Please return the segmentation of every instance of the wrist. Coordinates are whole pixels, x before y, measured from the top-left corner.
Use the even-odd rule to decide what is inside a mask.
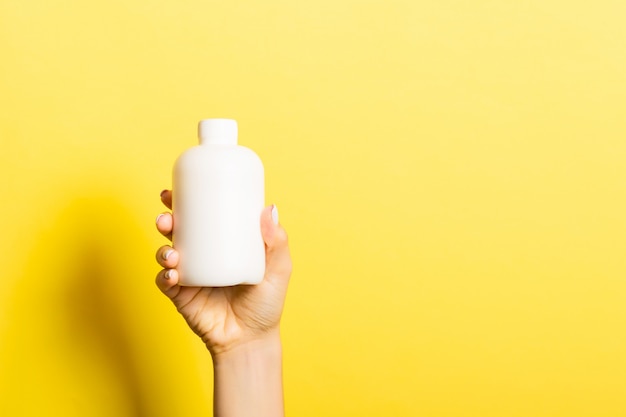
[[[282,347],[280,337],[280,330],[278,328],[268,331],[267,333],[229,344],[225,346],[213,346],[209,348],[215,367],[232,362],[240,362],[244,361],[250,363],[261,360],[265,361],[269,360],[282,358]]]

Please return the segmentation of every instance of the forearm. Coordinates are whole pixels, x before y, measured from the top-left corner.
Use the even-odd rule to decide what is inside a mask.
[[[284,417],[282,377],[282,349],[278,329],[264,338],[255,340],[218,354],[213,354],[214,370],[214,417]]]

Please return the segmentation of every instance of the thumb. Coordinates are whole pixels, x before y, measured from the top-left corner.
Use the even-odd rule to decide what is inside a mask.
[[[261,215],[261,231],[266,247],[266,277],[271,279],[275,278],[286,279],[290,276],[292,268],[291,258],[288,243],[288,239],[286,231],[278,222],[278,212],[276,206],[271,206],[265,207]]]

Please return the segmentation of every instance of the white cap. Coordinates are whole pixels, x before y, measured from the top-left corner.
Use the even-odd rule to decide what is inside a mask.
[[[228,119],[204,119],[199,122],[198,129],[198,133],[200,144],[214,144],[237,145],[238,128],[236,120]]]

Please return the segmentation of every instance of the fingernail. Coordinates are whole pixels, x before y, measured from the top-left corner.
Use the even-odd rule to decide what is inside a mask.
[[[160,196],[160,197],[164,197],[162,196],[169,190],[165,189],[161,191]]]
[[[174,252],[173,249],[169,249],[162,253],[162,258],[165,260],[167,260],[171,255]]]
[[[170,269],[169,270],[168,269],[164,275],[165,279],[168,280],[172,278],[173,271],[174,270]]]
[[[278,225],[279,221],[278,209],[277,209],[276,205],[273,205],[271,212],[272,219],[275,224]]]
[[[156,217],[155,223],[156,221],[157,225],[160,219],[164,214],[162,213],[160,214]]]

